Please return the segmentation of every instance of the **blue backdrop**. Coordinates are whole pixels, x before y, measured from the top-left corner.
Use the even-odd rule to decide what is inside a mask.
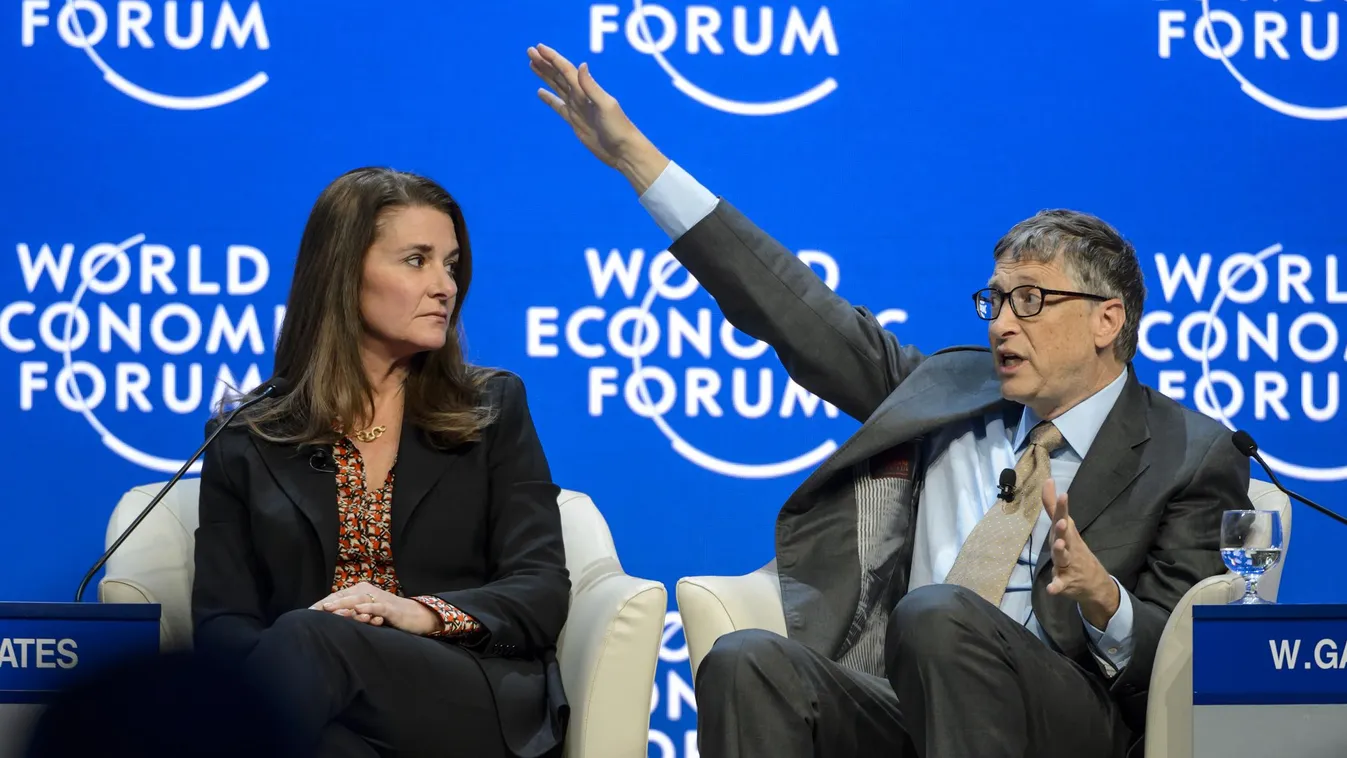
[[[267,375],[297,244],[310,205],[325,183],[355,165],[382,164],[429,174],[463,202],[477,255],[477,275],[464,312],[472,359],[521,373],[558,482],[592,494],[609,521],[628,572],[674,584],[681,575],[747,572],[770,560],[773,515],[790,490],[858,425],[792,387],[771,352],[728,329],[708,296],[667,264],[664,239],[621,179],[594,161],[536,96],[524,49],[540,40],[584,61],[663,150],[806,258],[843,296],[872,308],[905,340],[927,350],[987,339],[968,298],[991,271],[991,245],[1010,225],[1044,207],[1077,207],[1111,220],[1138,246],[1150,289],[1137,366],[1143,379],[1183,402],[1252,432],[1294,488],[1331,505],[1347,506],[1341,375],[1347,366],[1347,243],[1342,226],[1347,57],[1339,52],[1341,0],[1055,0],[981,4],[863,0],[831,4],[484,2],[321,3],[4,0],[0,137],[8,148],[0,234],[0,414],[11,495],[5,499],[6,550],[0,551],[7,599],[66,600],[101,547],[107,515],[122,491],[167,476],[197,443],[219,380],[250,384]],[[1282,600],[1347,602],[1347,589],[1330,558],[1347,532],[1298,505]],[[671,614],[654,709],[651,755],[695,755],[695,718],[681,630]],[[635,323],[646,323],[647,339],[633,345]]]

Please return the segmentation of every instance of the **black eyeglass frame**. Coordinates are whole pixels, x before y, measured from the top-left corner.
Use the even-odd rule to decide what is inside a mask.
[[[1100,302],[1105,302],[1116,298],[1089,293],[1051,289],[1035,285],[1020,285],[1007,292],[996,288],[988,287],[975,292],[972,296],[978,317],[986,321],[992,321],[999,317],[1002,308],[1006,302],[1010,302],[1013,313],[1020,318],[1029,318],[1039,315],[1048,303],[1047,296],[1053,295],[1082,298]],[[1021,313],[1013,296],[1014,293],[1026,289],[1038,290],[1041,295],[1038,309],[1032,313]],[[979,305],[983,296],[995,308],[990,316],[984,316]],[[993,299],[993,295],[999,295],[999,301]],[[1060,303],[1064,301],[1056,301],[1052,304]]]

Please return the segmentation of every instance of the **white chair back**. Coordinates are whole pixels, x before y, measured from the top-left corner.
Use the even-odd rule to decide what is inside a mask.
[[[1192,672],[1193,648],[1192,633],[1194,605],[1227,603],[1238,599],[1244,592],[1244,581],[1232,572],[1202,580],[1188,591],[1171,613],[1158,645],[1152,671],[1147,712],[1147,729],[1144,758],[1191,758],[1193,753],[1192,736],[1193,695]],[[1292,522],[1292,508],[1288,497],[1269,482],[1251,478],[1248,495],[1254,509],[1277,511],[1281,517],[1283,532],[1283,559],[1264,574],[1258,585],[1259,596],[1275,601],[1278,596],[1283,567],[1289,552]]]
[[[117,578],[100,582],[99,597],[102,602],[156,602],[162,605],[161,642],[164,650],[188,649],[192,646],[191,594],[194,571],[194,538],[198,521],[199,478],[181,479],[107,562],[105,576]],[[162,487],[164,482],[136,486],[122,496],[109,520],[105,545],[110,546],[129,526]]]

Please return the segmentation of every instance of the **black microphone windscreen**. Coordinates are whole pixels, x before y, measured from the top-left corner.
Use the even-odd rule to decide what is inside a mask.
[[[1237,450],[1242,454],[1246,456],[1253,456],[1258,450],[1258,446],[1249,433],[1240,429],[1232,434],[1232,441]]]
[[[270,390],[270,396],[274,398],[282,396],[288,393],[292,388],[291,382],[284,377],[277,376],[271,379],[269,383]]]
[[[1001,488],[1013,488],[1015,485],[1017,476],[1016,471],[1012,468],[1006,468],[1000,473],[999,484]]]

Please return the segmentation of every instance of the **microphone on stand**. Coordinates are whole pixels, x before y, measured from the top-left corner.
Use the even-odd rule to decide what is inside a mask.
[[[1263,459],[1259,453],[1257,444],[1248,432],[1240,430],[1233,433],[1232,438],[1233,444],[1240,453],[1257,461],[1270,478],[1272,482],[1278,489],[1289,497],[1299,501],[1347,526],[1347,519],[1340,515],[1308,499],[1289,490],[1282,485],[1271,468]]]
[[[177,472],[161,489],[130,525],[107,550],[87,573],[81,582],[75,596],[75,603],[82,602],[82,597],[90,581],[122,544],[204,452],[209,445],[229,424],[239,412],[267,398],[281,397],[290,390],[290,382],[282,377],[274,377],[262,391],[232,410]]]
[[[1011,468],[1006,468],[1000,473],[998,488],[999,490],[998,499],[1008,502],[1013,502],[1017,476],[1015,469]]]

